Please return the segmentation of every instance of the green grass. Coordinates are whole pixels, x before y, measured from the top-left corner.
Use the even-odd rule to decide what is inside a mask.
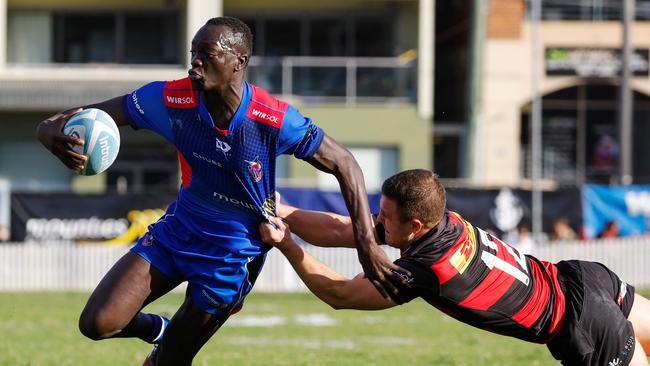
[[[312,294],[277,294],[251,293],[243,310],[232,318],[204,347],[195,359],[194,365],[429,365],[543,365],[556,364],[545,347],[477,330],[450,318],[420,300],[396,308],[378,312],[335,311],[320,302]],[[24,293],[0,293],[0,365],[140,365],[151,347],[138,339],[115,339],[96,342],[84,338],[77,329],[77,318],[88,296],[84,293],[30,292]],[[148,306],[147,311],[171,315],[182,301],[182,294],[171,294]],[[276,319],[284,323],[274,326],[243,326],[254,317],[258,319]],[[335,324],[320,326],[309,325],[299,320],[310,315],[313,319],[333,320]]]

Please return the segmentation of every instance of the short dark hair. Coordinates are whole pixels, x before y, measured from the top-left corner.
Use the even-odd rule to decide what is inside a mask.
[[[253,46],[253,35],[249,27],[242,20],[232,17],[224,16],[222,17],[218,17],[212,18],[207,21],[205,25],[222,26],[226,26],[230,28],[234,33],[239,33],[243,35],[244,39],[244,46],[246,47],[248,56],[252,56]]]
[[[414,218],[421,220],[427,226],[432,227],[438,224],[443,216],[446,204],[446,198],[445,189],[438,179],[437,175],[431,171],[422,169],[415,169],[413,170],[407,170],[396,174],[387,179],[382,186],[382,195],[388,198],[395,200],[400,211],[400,217],[401,221],[406,222]]]

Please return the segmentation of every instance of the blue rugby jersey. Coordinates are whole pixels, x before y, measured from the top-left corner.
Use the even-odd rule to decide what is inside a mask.
[[[257,224],[268,217],[275,215],[275,158],[281,154],[290,154],[302,159],[310,158],[318,149],[324,136],[324,132],[290,105],[274,98],[264,90],[245,82],[241,103],[232,119],[227,131],[216,129],[199,91],[193,90],[189,78],[168,82],[153,82],[136,90],[125,98],[125,109],[135,129],[144,128],[160,134],[176,148],[181,163],[182,183],[177,199],[168,210],[165,220],[173,216],[194,233],[206,237],[227,235],[242,238],[259,238]]]

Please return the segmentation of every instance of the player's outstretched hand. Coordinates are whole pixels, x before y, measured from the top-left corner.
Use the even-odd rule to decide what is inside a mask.
[[[291,232],[288,225],[281,219],[277,217],[271,217],[270,220],[272,224],[268,222],[262,222],[259,227],[261,237],[263,242],[276,247],[281,250],[285,249],[295,244],[292,238]]]
[[[83,109],[81,107],[63,112],[58,113],[46,119],[39,124],[37,131],[37,135],[40,142],[70,169],[79,172],[84,168],[84,164],[87,159],[84,155],[78,153],[73,150],[73,145],[83,146],[84,142],[82,139],[71,136],[68,136],[63,133],[63,127],[70,117]]]
[[[389,293],[398,293],[398,290],[391,281],[399,282],[407,286],[411,285],[403,279],[411,275],[409,272],[391,262],[386,254],[377,244],[367,246],[367,251],[358,250],[359,259],[366,276],[384,297],[389,298]]]

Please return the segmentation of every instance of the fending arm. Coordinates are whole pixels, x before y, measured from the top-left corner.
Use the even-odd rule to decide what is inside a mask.
[[[370,281],[361,274],[352,279],[345,278],[331,268],[317,260],[293,241],[290,230],[281,219],[273,218],[275,227],[267,223],[260,224],[260,231],[263,241],[277,247],[288,260],[298,275],[309,289],[318,297],[333,308],[338,309],[377,310],[389,308],[397,305],[393,300],[383,297]]]
[[[358,164],[350,152],[326,134],[317,152],[307,160],[310,164],[320,170],[334,175],[338,181],[351,218],[352,227],[359,259],[367,277],[384,296],[388,298],[388,292],[397,292],[397,288],[391,283],[390,278],[401,282],[401,278],[397,274],[402,273],[407,274],[401,268],[390,262],[386,254],[377,244],[374,233],[363,175]]]
[[[356,248],[355,240],[350,217],[327,212],[306,210],[291,206],[283,203],[279,197],[276,204],[277,216],[283,219],[291,227],[293,232],[301,238],[311,244],[322,247],[343,247]]]

